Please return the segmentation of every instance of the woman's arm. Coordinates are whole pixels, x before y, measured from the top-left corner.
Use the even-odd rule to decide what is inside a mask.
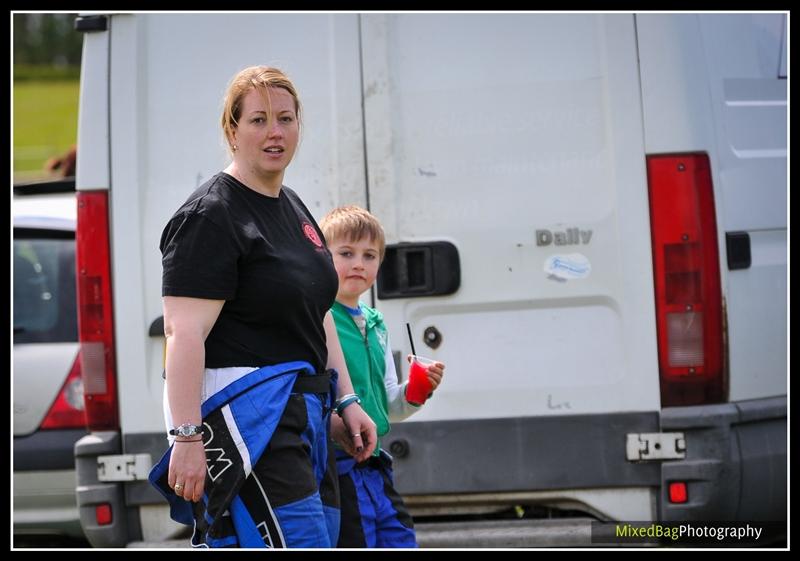
[[[225,301],[169,296],[163,298],[164,321],[166,341],[166,373],[167,395],[171,416],[176,427],[185,424],[202,425],[200,402],[205,360],[205,340],[217,319]],[[206,471],[205,451],[201,440],[194,436],[191,440],[176,438],[170,462],[168,481],[171,487],[178,483],[184,487],[178,494],[189,500],[197,501],[202,497]]]
[[[354,456],[357,461],[363,461],[370,457],[377,444],[377,436],[376,425],[357,403],[353,403],[345,408],[342,414],[343,425],[336,420],[332,420],[331,432],[333,437],[350,453],[355,452]],[[353,393],[353,388],[332,315],[329,310],[325,315],[324,324],[328,354],[327,367],[337,370],[338,374],[337,392],[339,396]]]

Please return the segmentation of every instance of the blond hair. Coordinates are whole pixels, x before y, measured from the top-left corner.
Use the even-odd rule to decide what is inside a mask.
[[[233,131],[237,128],[241,114],[242,99],[254,88],[260,92],[268,109],[267,116],[268,121],[272,119],[271,101],[269,95],[269,88],[283,88],[293,97],[298,123],[301,123],[301,106],[295,86],[283,71],[273,67],[263,66],[253,66],[244,69],[237,73],[230,82],[225,94],[221,122],[222,129],[231,154],[234,150],[232,143]]]
[[[383,229],[377,218],[365,209],[354,205],[336,207],[325,215],[318,224],[329,244],[345,239],[352,242],[367,238],[372,242],[377,243],[382,263],[385,253],[385,237]]]

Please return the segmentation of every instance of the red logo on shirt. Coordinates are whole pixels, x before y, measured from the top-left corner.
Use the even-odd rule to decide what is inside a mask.
[[[316,231],[312,225],[308,223],[303,223],[303,231],[306,237],[315,245],[320,248],[322,248],[323,244],[319,236]]]

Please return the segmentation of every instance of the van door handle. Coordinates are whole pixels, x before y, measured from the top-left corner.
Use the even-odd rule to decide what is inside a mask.
[[[751,247],[750,238],[748,232],[740,231],[735,232],[726,232],[726,245],[728,266],[729,270],[738,270],[751,268]]]
[[[452,243],[443,241],[433,241],[431,242],[422,242],[391,244],[386,246],[385,257],[379,272],[377,282],[379,299],[405,298],[453,294],[460,287],[460,264],[458,250]]]

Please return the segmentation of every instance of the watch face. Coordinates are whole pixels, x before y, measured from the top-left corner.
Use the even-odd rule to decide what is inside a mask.
[[[186,424],[178,427],[174,430],[174,434],[177,436],[187,437],[194,436],[200,433],[199,427],[190,424]]]

